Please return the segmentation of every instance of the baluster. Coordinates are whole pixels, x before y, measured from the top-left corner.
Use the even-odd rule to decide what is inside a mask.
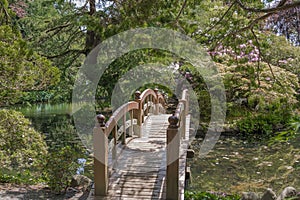
[[[137,91],[135,93],[135,101],[139,104],[139,108],[137,110],[133,110],[133,116],[136,120],[137,118],[137,123],[134,127],[134,131],[137,136],[140,137],[141,137],[141,131],[143,119],[141,118],[143,118],[142,114],[143,110],[143,103],[142,105],[140,94],[141,96],[141,92]]]
[[[133,124],[133,110],[131,110],[130,113],[130,121],[131,125],[129,131],[129,135],[132,136],[133,136],[134,131]]]
[[[114,141],[114,145],[117,145],[118,132],[118,128],[117,125],[115,125],[112,131],[113,133]]]
[[[182,112],[182,116],[180,122],[181,120],[181,125],[179,126],[182,126],[182,130],[181,134],[182,138],[184,138],[185,140],[186,134],[186,120],[187,110],[186,112],[187,106],[187,101],[183,99],[179,101],[183,104],[184,109],[183,107],[183,110],[180,112]]]
[[[154,114],[157,115],[161,112],[160,111],[159,108],[160,110],[159,105],[158,97],[159,93],[158,95],[158,89],[156,88],[155,87],[154,91],[156,95],[156,97],[154,99],[154,110],[155,108]]]
[[[155,112],[155,97],[153,96],[151,96],[151,113],[154,114]]]
[[[126,144],[126,112],[123,117],[123,127],[122,140],[122,144]]]

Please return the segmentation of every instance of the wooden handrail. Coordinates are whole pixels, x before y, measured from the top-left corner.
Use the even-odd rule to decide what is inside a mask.
[[[151,95],[155,97],[157,96],[157,95],[154,90],[150,89],[147,89],[144,91],[143,92],[140,96],[141,100],[141,102],[144,102],[146,98],[150,96]]]
[[[124,104],[117,109],[109,119],[106,124],[106,134],[109,134],[106,136],[110,136],[109,135],[113,129],[117,124],[117,122],[128,112],[137,109],[139,109],[139,103],[134,101],[130,101],[130,102]]]

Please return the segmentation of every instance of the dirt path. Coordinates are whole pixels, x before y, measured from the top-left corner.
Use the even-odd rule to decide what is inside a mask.
[[[4,184],[0,183],[0,199],[3,200],[37,200],[41,199],[50,200],[79,200],[83,193],[78,189],[74,188],[70,188],[68,189],[66,194],[60,195],[53,194],[45,185],[21,186],[20,185]]]

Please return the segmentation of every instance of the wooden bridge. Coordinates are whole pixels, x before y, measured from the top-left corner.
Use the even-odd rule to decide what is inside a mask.
[[[184,193],[186,169],[186,155],[188,147],[189,135],[190,117],[188,113],[189,107],[188,91],[184,90],[178,104],[174,115],[165,114],[165,109],[166,103],[164,97],[156,90],[148,89],[141,93],[137,91],[135,94],[135,100],[127,103],[118,108],[106,123],[104,115],[97,115],[97,121],[94,131],[93,139],[94,143],[94,186],[90,194],[89,199],[172,199],[184,199]]]

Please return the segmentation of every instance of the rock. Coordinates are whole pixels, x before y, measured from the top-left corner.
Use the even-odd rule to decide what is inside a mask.
[[[243,191],[241,200],[259,200],[259,198],[257,194],[253,192],[244,192]]]
[[[296,189],[293,187],[286,187],[282,192],[278,198],[276,199],[278,200],[282,200],[286,198],[293,197],[297,195]]]
[[[273,189],[268,188],[263,195],[261,199],[262,200],[275,200],[277,197],[274,191],[271,190]]]
[[[77,189],[69,187],[66,191],[64,198],[67,199],[71,198],[71,197],[75,196],[75,194],[79,192]]]
[[[75,188],[76,187],[82,187],[83,192],[84,191],[92,184],[92,180],[87,177],[83,175],[74,175],[72,178],[70,186],[71,187]]]

